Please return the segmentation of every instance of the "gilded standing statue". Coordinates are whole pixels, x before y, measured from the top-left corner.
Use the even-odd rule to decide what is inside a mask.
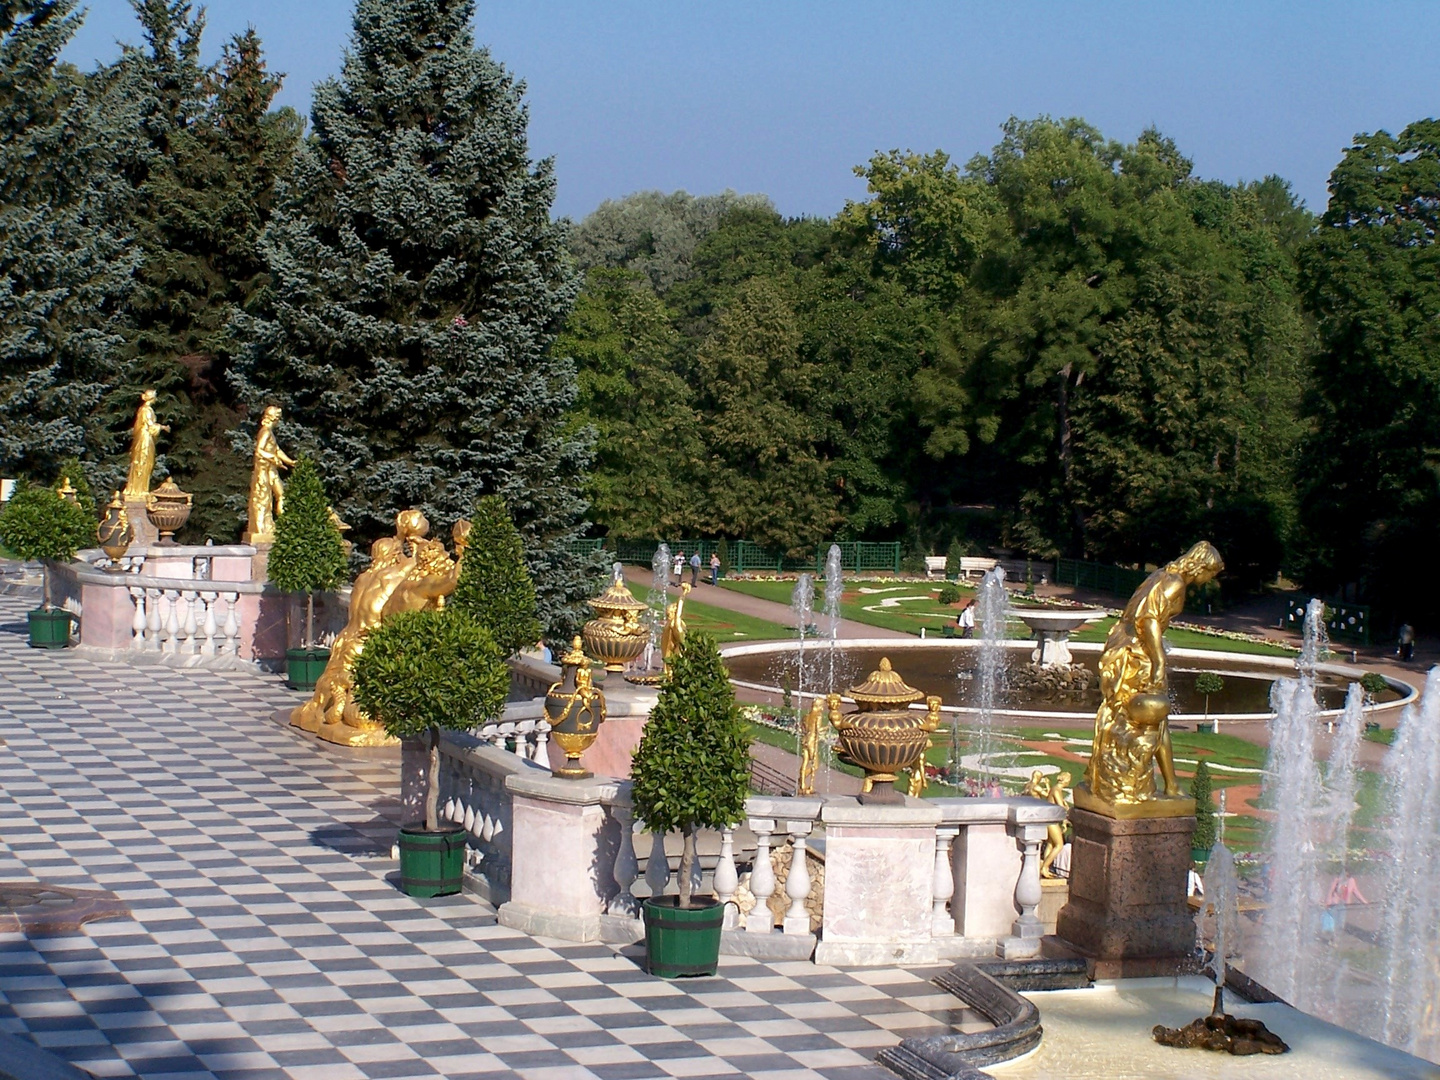
[[[274,429],[281,416],[281,408],[273,405],[264,408],[257,433],[253,461],[252,481],[248,509],[248,528],[243,539],[248,543],[273,543],[275,520],[283,511],[284,488],[280,476],[280,470],[294,465],[295,461],[279,448]]]
[[[1208,542],[1199,542],[1179,558],[1152,573],[1135,592],[1108,636],[1100,662],[1102,703],[1097,712],[1092,752],[1083,783],[1074,789],[1076,806],[1112,817],[1180,816],[1193,812],[1193,801],[1182,797],[1176,778],[1168,722],[1168,673],[1163,636],[1172,619],[1183,611],[1188,586],[1212,581],[1224,568],[1220,553]],[[1162,789],[1156,790],[1154,770],[1159,767]]]
[[[132,439],[128,473],[123,498],[126,503],[145,502],[148,494],[157,455],[156,438],[160,432],[169,432],[169,426],[158,423],[153,407],[157,394],[154,389],[147,389],[142,394],[141,401],[132,426]]]

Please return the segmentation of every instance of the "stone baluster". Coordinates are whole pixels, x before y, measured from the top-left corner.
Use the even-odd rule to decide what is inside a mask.
[[[617,894],[608,901],[607,910],[609,914],[634,918],[639,915],[639,904],[633,893],[633,885],[639,874],[638,863],[634,847],[634,820],[632,807],[618,802],[610,806],[619,828],[619,836],[613,873],[618,889]]]
[[[162,647],[161,636],[162,621],[161,616],[161,608],[162,594],[160,590],[151,588],[145,589],[146,597],[146,646],[149,651],[160,651]]]
[[[145,589],[132,586],[128,589],[134,603],[134,611],[132,617],[132,634],[131,647],[142,651],[145,647],[145,637],[147,629],[147,602]]]
[[[1001,941],[1001,952],[1004,959],[1023,959],[1038,956],[1044,927],[1036,913],[1043,896],[1039,873],[1040,848],[1047,831],[1044,823],[1019,823],[1012,828],[1016,841],[1022,852],[1022,865],[1015,889],[1015,903],[1021,914],[1012,923],[1012,936]]]
[[[787,934],[809,934],[810,918],[805,906],[811,887],[811,880],[807,865],[806,848],[806,838],[812,829],[812,822],[808,820],[788,820],[787,827],[791,842],[792,854],[791,863],[786,881],[785,892],[790,901],[782,923],[783,932]]]
[[[757,849],[751,875],[750,889],[755,899],[755,904],[746,920],[746,931],[757,933],[770,933],[773,929],[773,918],[767,902],[775,890],[775,879],[770,856],[770,841],[776,826],[776,819],[749,818],[748,825],[757,838]]]
[[[645,879],[650,888],[652,897],[658,898],[665,894],[668,887],[671,874],[665,849],[663,832],[652,832],[651,837],[651,849],[646,868]]]
[[[162,590],[161,594],[165,612],[162,633],[163,642],[162,650],[167,653],[177,653],[180,633],[179,606],[179,593],[169,590]]]
[[[202,655],[214,656],[216,652],[216,639],[217,627],[215,608],[219,598],[213,593],[205,593],[200,595],[204,608],[204,616],[201,628],[202,637],[200,650]]]
[[[722,829],[720,854],[714,874],[714,888],[717,898],[724,908],[724,929],[735,929],[738,911],[733,902],[733,898],[738,888],[738,876],[733,853],[733,829]]]
[[[959,825],[937,825],[934,870],[932,934],[936,936],[953,936],[955,931],[954,917],[948,909],[949,903],[954,894],[955,886],[952,858],[952,845],[959,831]]]
[[[223,626],[223,634],[222,651],[229,655],[238,656],[240,644],[240,629],[238,603],[240,594],[236,592],[227,592],[220,594],[225,599],[227,607],[226,617]]]
[[[535,741],[531,760],[543,765],[548,769],[548,736],[551,728],[547,721],[541,720],[536,723]]]
[[[198,593],[194,590],[185,590],[181,593],[185,606],[185,613],[180,627],[181,637],[179,651],[187,655],[198,652],[196,637],[198,629],[196,615],[196,609],[198,601]]]

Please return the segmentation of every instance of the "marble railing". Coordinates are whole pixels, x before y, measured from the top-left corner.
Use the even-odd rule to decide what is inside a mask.
[[[238,657],[240,653],[241,627],[240,599],[242,592],[260,593],[264,586],[251,583],[229,582],[212,584],[196,580],[169,580],[126,575],[126,583],[133,605],[131,648],[140,651],[185,655]]]
[[[544,718],[543,701],[525,701],[507,705],[500,720],[481,726],[472,734],[480,742],[509,752],[549,770],[548,753],[550,725]]]

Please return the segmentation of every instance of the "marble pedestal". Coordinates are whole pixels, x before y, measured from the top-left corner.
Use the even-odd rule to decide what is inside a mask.
[[[1047,939],[1047,952],[1082,956],[1094,962],[1096,978],[1139,977],[1173,974],[1183,969],[1193,954],[1197,931],[1186,898],[1191,838],[1195,822],[1194,816],[1116,819],[1076,807],[1070,813],[1073,834],[1069,899],[1058,915],[1054,940]]]
[[[149,519],[147,503],[143,500],[125,502],[125,508],[132,531],[133,538],[127,553],[134,555],[142,554],[158,542],[160,532]]]
[[[926,801],[905,796],[901,805],[860,805],[847,799],[826,804],[820,812],[826,829],[826,871],[822,938],[815,951],[815,962],[838,966],[859,966],[934,963],[939,957],[933,934],[933,908],[936,829],[941,820],[941,809]]]

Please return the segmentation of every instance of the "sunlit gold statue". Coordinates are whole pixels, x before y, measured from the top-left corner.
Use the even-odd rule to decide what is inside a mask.
[[[1162,638],[1172,618],[1182,612],[1188,586],[1210,581],[1223,570],[1223,559],[1211,544],[1201,541],[1177,559],[1151,574],[1138,588],[1108,635],[1100,663],[1102,703],[1097,712],[1093,747],[1084,782],[1075,789],[1076,806],[1113,817],[1178,816],[1193,813],[1193,801],[1182,796],[1176,780],[1168,724],[1168,674]],[[1162,788],[1155,790],[1154,766],[1160,767]]]
[[[371,547],[371,565],[358,576],[352,588],[348,623],[332,644],[330,657],[310,700],[292,712],[291,723],[328,741],[350,746],[383,746],[393,742],[380,725],[365,714],[353,700],[353,664],[362,651],[367,634],[387,617],[401,611],[443,607],[444,597],[453,591],[459,579],[470,526],[468,521],[457,522],[452,533],[456,554],[452,560],[441,541],[426,539],[430,524],[418,510],[406,510],[397,515],[395,536],[378,539]]]
[[[691,586],[686,583],[681,585],[680,593],[676,600],[667,606],[665,621],[661,638],[661,646],[662,658],[667,662],[678,653],[683,642],[686,630],[683,618],[683,607],[685,599],[691,591]]]
[[[909,779],[908,794],[912,797],[922,797],[928,784],[926,769],[925,750],[922,750],[909,769]],[[943,719],[941,710],[942,698],[932,695],[926,698],[927,712],[924,724],[925,730],[933,732],[939,729]]]
[[[1052,779],[1035,769],[1021,793],[1048,801],[1068,812],[1068,806],[1065,795],[1072,778],[1069,772],[1057,772]],[[1044,878],[1056,878],[1052,865],[1064,847],[1064,821],[1048,823],[1047,835],[1041,851],[1040,876]]]
[[[797,782],[797,795],[813,795],[820,754],[821,733],[825,718],[826,706],[825,699],[816,696],[801,723],[799,778]]]
[[[248,527],[243,538],[248,543],[273,543],[275,519],[283,512],[284,489],[280,477],[280,469],[293,466],[295,462],[279,448],[274,429],[281,416],[281,408],[272,404],[264,409],[256,436],[248,511]]]
[[[147,389],[143,393],[132,427],[132,438],[128,474],[123,496],[126,503],[145,502],[149,490],[157,455],[156,438],[159,433],[170,431],[169,426],[158,423],[153,407],[157,395],[155,389]]]

